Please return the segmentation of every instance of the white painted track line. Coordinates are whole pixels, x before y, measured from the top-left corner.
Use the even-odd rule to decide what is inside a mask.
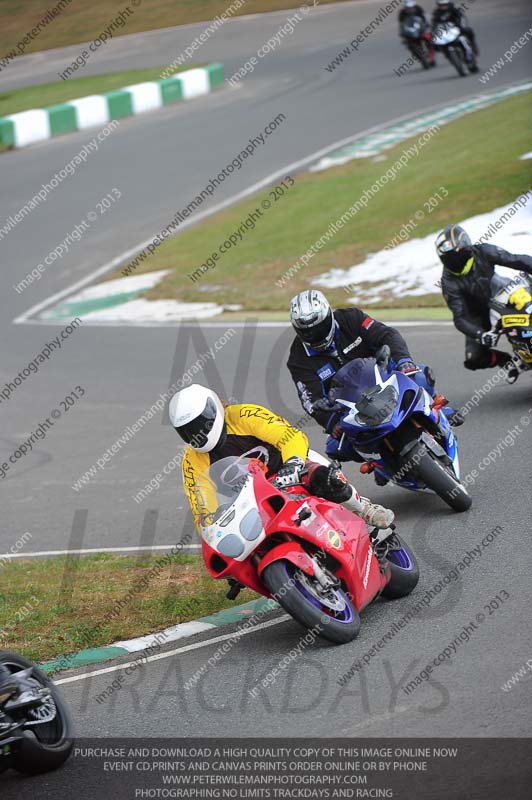
[[[65,550],[35,551],[31,552],[9,553],[0,553],[0,560],[22,559],[31,558],[53,556],[63,556],[108,553],[119,553],[130,552],[134,553],[158,551],[171,551],[176,545],[176,543],[165,545],[141,546],[109,547],[101,548],[92,548]],[[201,543],[194,544],[180,545],[180,550],[201,550]]]
[[[148,657],[143,660],[143,664],[171,657],[186,652],[219,643],[236,637],[239,638],[250,633],[276,625],[291,619],[287,614],[282,616],[256,625],[249,628],[234,631],[234,632],[205,640],[194,644],[184,646]],[[133,659],[123,663],[85,673],[83,673],[62,679],[54,680],[55,685],[66,684],[105,674],[116,672],[125,669],[137,659]]]

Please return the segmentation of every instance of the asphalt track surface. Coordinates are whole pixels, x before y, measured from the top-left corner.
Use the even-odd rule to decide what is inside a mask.
[[[394,488],[377,489],[370,478],[357,478],[358,489],[395,508],[401,532],[416,553],[423,576],[412,600],[379,602],[365,611],[358,642],[340,647],[312,644],[268,690],[252,700],[247,691],[299,641],[301,631],[293,621],[280,621],[244,636],[224,659],[187,693],[181,684],[205,663],[217,645],[208,644],[153,661],[119,692],[118,699],[99,704],[93,700],[113,679],[108,673],[63,684],[63,688],[83,735],[263,735],[524,736],[530,732],[530,683],[523,681],[506,694],[500,687],[530,656],[530,428],[523,421],[532,407],[532,382],[525,377],[512,387],[500,384],[486,394],[458,434],[463,474],[467,474],[519,424],[523,430],[470,489],[475,503],[466,515],[453,514],[436,497],[415,496]],[[407,56],[397,41],[395,20],[389,19],[332,75],[323,68],[378,12],[379,4],[362,2],[314,10],[239,88],[123,123],[86,166],[59,186],[37,210],[2,241],[1,335],[3,348],[0,383],[13,379],[62,327],[12,324],[12,319],[154,233],[280,111],[288,120],[212,200],[219,203],[278,169],[338,140],[391,118],[470,95],[482,89],[474,77],[459,81],[445,64],[429,75],[416,71],[400,79],[392,72]],[[71,486],[198,356],[227,332],[228,325],[192,327],[172,328],[82,327],[2,405],[1,463],[78,384],[86,389],[84,397],[55,423],[39,447],[13,467],[2,481],[1,551],[6,553],[26,530],[33,534],[25,550],[164,544],[178,540],[189,530],[177,473],[167,476],[159,489],[138,505],[132,498],[174,456],[177,439],[159,417],[147,425],[78,493]],[[284,365],[290,335],[284,328],[250,326],[239,328],[204,371],[204,378],[224,395],[268,404],[295,422],[303,416]],[[92,137],[80,133],[2,156],[2,220],[16,211]],[[489,373],[467,373],[462,366],[462,338],[450,326],[430,324],[404,329],[414,355],[434,365],[441,388],[459,407],[489,379]],[[427,609],[342,689],[335,681],[428,589],[436,583],[498,524],[504,531]],[[135,37],[135,48],[122,41],[111,43],[90,68],[100,71],[162,64],[172,60],[205,25]],[[503,6],[490,0],[475,7],[472,16],[482,51],[481,67],[488,68],[530,25],[525,1]],[[229,22],[203,49],[201,58],[223,60],[228,76],[278,28],[286,13]],[[114,185],[124,197],[54,269],[20,295],[12,289]],[[455,659],[438,667],[432,680],[407,697],[397,686],[423,668],[502,589],[511,596],[460,648]],[[69,58],[52,53],[23,58],[0,74],[0,90],[38,80],[49,80]],[[531,59],[524,50],[487,87],[491,89],[529,76]],[[323,447],[323,436],[315,425],[306,425],[311,445]]]

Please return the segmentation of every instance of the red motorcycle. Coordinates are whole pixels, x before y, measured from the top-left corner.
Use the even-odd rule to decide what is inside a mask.
[[[262,595],[275,599],[300,624],[332,642],[341,643],[353,640],[360,631],[360,611],[381,594],[390,599],[408,595],[418,583],[419,572],[416,560],[394,530],[370,532],[362,520],[344,507],[312,495],[301,485],[281,489],[276,486],[275,477],[267,478],[265,461],[244,456],[226,458],[212,464],[197,480],[196,489],[204,560],[212,577],[229,579],[231,586],[227,596],[233,600],[241,588],[247,587]]]

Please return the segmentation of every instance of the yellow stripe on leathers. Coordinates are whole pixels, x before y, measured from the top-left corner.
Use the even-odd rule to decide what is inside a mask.
[[[228,406],[225,410],[225,419],[228,434],[239,436],[253,436],[279,450],[283,461],[294,456],[306,458],[308,451],[308,439],[304,433],[291,425],[288,421],[266,408],[255,404],[236,404]],[[215,511],[215,496],[214,487],[202,486],[199,493],[197,483],[198,476],[208,468],[210,463],[209,453],[200,453],[189,447],[184,453],[182,468],[184,489],[193,512],[195,524],[199,528],[200,514]],[[205,499],[209,508],[200,507],[205,505]],[[243,453],[247,449],[243,446]]]

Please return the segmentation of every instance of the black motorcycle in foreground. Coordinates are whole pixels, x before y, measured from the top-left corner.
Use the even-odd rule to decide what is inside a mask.
[[[437,51],[441,51],[447,59],[455,68],[460,76],[465,77],[468,71],[474,73],[479,72],[475,54],[470,42],[457,26],[450,24],[442,24],[433,31],[433,42]]]
[[[68,759],[73,746],[73,726],[68,708],[50,678],[31,662],[16,654],[0,651],[0,773],[11,768],[28,775],[35,775],[56,769]]]
[[[411,15],[401,23],[400,32],[401,37],[404,43],[414,58],[420,62],[424,69],[428,69],[435,66],[434,55],[432,43],[432,36],[424,20],[420,17]]]

